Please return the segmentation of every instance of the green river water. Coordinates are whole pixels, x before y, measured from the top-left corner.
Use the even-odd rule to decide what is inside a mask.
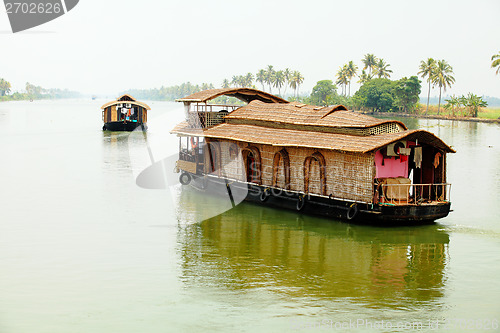
[[[209,197],[188,189],[153,190],[137,187],[135,178],[145,164],[143,156],[158,160],[177,151],[177,139],[166,134],[183,116],[182,106],[166,102],[152,102],[147,136],[151,150],[144,150],[142,133],[111,133],[102,131],[100,107],[105,101],[68,100],[0,103],[0,333],[159,332],[259,332],[332,331],[336,330],[385,332],[426,331],[498,331],[500,316],[500,221],[499,205],[500,177],[500,125],[451,121],[400,119],[410,127],[430,130],[455,148],[458,153],[448,155],[448,181],[453,184],[451,194],[453,213],[433,225],[387,228],[354,225],[243,203],[230,210],[220,198]]]

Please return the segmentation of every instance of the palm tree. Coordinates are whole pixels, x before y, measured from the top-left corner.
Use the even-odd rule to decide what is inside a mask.
[[[266,71],[264,69],[260,69],[256,75],[256,81],[261,83],[263,92],[264,90],[264,83],[266,79]]]
[[[429,103],[432,77],[436,67],[436,63],[434,59],[429,57],[426,61],[422,60],[419,67],[420,70],[419,70],[418,74],[423,78],[427,77],[428,87],[428,98],[427,103],[426,110],[425,114],[427,115]]]
[[[346,66],[346,75],[348,79],[349,87],[349,97],[350,95],[350,86],[352,78],[356,75],[358,68],[354,63],[353,61],[349,61],[349,62]]]
[[[272,93],[271,84],[273,84],[275,79],[274,80],[275,73],[274,69],[272,65],[268,65],[266,72],[265,82],[268,84],[269,88],[269,92]]]
[[[274,84],[274,87],[278,88],[278,94],[281,95],[281,91],[280,93],[281,88],[285,82],[285,78],[284,74],[282,70],[278,70],[280,71],[275,72],[273,86]]]
[[[298,92],[300,85],[303,82],[304,78],[299,71],[294,71],[290,80],[290,87],[294,89],[295,93],[294,96],[296,97],[298,96]]]
[[[244,78],[245,84],[244,86],[247,87],[252,87],[254,78],[253,74],[249,72]]]
[[[289,85],[290,80],[292,76],[292,71],[288,68],[286,68],[283,72],[285,80],[284,87],[284,91],[283,96],[287,95],[286,94],[286,90]]]
[[[290,87],[290,88],[294,89],[294,95],[293,95],[295,98],[297,86],[297,82],[295,74],[295,72],[294,71],[291,75],[291,76],[288,83]]]
[[[492,56],[491,59],[492,62],[491,67],[494,68],[496,67],[496,74],[499,74],[500,70],[500,51],[499,53]]]
[[[237,87],[239,83],[239,79],[238,76],[233,75],[231,82],[231,85],[235,87]]]
[[[390,65],[386,63],[383,59],[379,59],[376,65],[376,75],[380,78],[384,77],[385,78],[390,78],[390,73],[394,72],[388,68]]]
[[[362,61],[364,65],[363,70],[369,69],[369,71],[368,75],[370,76],[372,72],[372,68],[373,70],[376,66],[378,60],[375,56],[374,54],[366,54],[362,60]]]
[[[347,69],[347,65],[342,66],[344,67],[340,67],[337,73],[337,79],[336,84],[340,85],[342,89],[342,95],[346,96],[345,95],[346,93],[346,89],[348,82]]]
[[[446,91],[446,88],[451,86],[455,82],[455,78],[452,76],[453,72],[453,68],[444,60],[439,60],[436,65],[435,71],[432,76],[432,80],[433,84],[439,86],[440,91],[439,95],[438,114],[439,116],[442,90]]]
[[[359,75],[359,80],[357,82],[363,85],[364,84],[370,80],[371,80],[372,77],[368,74],[367,74],[365,70],[363,69],[361,73],[361,75]]]

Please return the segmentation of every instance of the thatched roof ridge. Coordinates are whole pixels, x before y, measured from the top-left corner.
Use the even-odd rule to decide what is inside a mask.
[[[104,109],[111,106],[118,104],[130,104],[140,106],[146,109],[147,110],[151,110],[151,108],[145,103],[137,101],[137,100],[130,95],[126,94],[122,95],[117,100],[106,103],[100,107],[102,108],[100,109]],[[127,97],[130,99],[132,99],[132,101],[126,100],[121,100]]]
[[[121,95],[118,99],[117,97],[117,101],[130,101],[128,100],[136,101],[136,99],[130,95],[128,94],[125,94]]]
[[[188,96],[175,100],[178,102],[207,102],[220,96],[225,95],[231,97],[235,97],[247,103],[248,103],[254,100],[259,100],[268,103],[287,103],[289,102],[277,96],[256,89],[246,88],[222,88],[218,89],[211,89],[198,92],[192,94]]]
[[[245,142],[259,144],[265,144],[283,147],[305,147],[317,149],[325,149],[358,153],[368,153],[400,140],[418,140],[423,143],[429,144],[446,152],[456,152],[433,134],[424,130],[407,130],[396,133],[390,133],[368,136],[359,136],[331,133],[320,133],[313,131],[300,130],[280,129],[249,125],[240,125],[223,123],[206,130],[188,128],[188,124],[184,122],[177,125],[171,132],[180,135],[184,135],[203,136],[208,138],[223,139]]]
[[[285,104],[271,103],[266,103],[256,100],[232,112],[225,117],[227,123],[231,123],[231,119],[246,120],[245,123],[251,123],[251,121],[266,121],[274,123],[301,125],[333,127],[360,128],[366,128],[388,123],[398,123],[403,129],[407,129],[403,122],[392,120],[383,120],[350,111],[341,105],[326,107],[321,107],[293,102]]]

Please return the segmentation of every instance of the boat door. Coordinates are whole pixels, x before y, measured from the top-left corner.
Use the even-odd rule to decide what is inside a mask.
[[[248,152],[246,160],[247,180],[247,182],[257,182],[258,178],[257,175],[257,171],[255,157],[252,152]]]

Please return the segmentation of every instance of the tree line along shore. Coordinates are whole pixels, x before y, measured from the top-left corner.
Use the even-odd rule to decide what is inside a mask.
[[[430,58],[420,61],[419,71],[414,75],[396,80],[391,80],[392,69],[390,64],[383,59],[369,53],[361,59],[361,66],[356,65],[353,60],[348,62],[339,68],[333,80],[327,79],[318,81],[309,94],[299,93],[305,78],[300,71],[288,68],[278,69],[271,65],[259,70],[254,74],[250,72],[224,79],[218,87],[226,88],[233,87],[246,87],[260,89],[293,101],[322,106],[340,104],[359,111],[373,113],[392,112],[412,115],[441,116],[455,118],[477,118],[496,119],[500,117],[500,108],[488,108],[487,98],[470,93],[460,96],[450,95],[442,101],[442,94],[455,83],[453,68],[446,60],[437,60]],[[179,85],[149,89],[130,89],[123,92],[131,94],[140,99],[172,101],[199,91],[216,88],[212,83],[194,84],[187,82]],[[67,90],[55,89],[46,89],[26,82],[26,92],[16,92],[10,95],[11,86],[9,82],[0,78],[0,100],[12,100],[81,97],[78,93]],[[496,69],[497,75],[500,71],[500,52],[491,57],[491,67]],[[432,89],[438,89],[439,95],[437,106],[430,103],[430,94]],[[355,93],[351,95],[351,84],[355,78],[361,86]],[[427,90],[427,103],[420,103],[422,88]],[[236,101],[222,97],[215,102],[230,103]],[[424,87],[420,78],[424,79]]]
[[[461,96],[450,95],[442,100],[442,96],[455,82],[453,68],[447,61],[430,58],[421,61],[416,75],[395,80],[391,80],[392,69],[390,64],[372,54],[366,54],[361,60],[362,64],[359,68],[352,60],[340,67],[333,80],[328,79],[318,81],[309,94],[302,94],[299,90],[304,81],[304,77],[299,71],[288,68],[281,70],[271,65],[259,70],[254,74],[250,72],[240,75],[233,75],[231,79],[224,79],[218,87],[226,88],[231,87],[242,87],[257,88],[278,95],[291,101],[298,101],[309,104],[326,106],[327,105],[343,104],[352,109],[371,113],[388,112],[416,115],[424,114],[430,116],[434,115],[454,118],[481,117],[492,119],[500,118],[500,108],[488,108],[487,98],[475,94],[471,92]],[[180,85],[150,89],[131,89],[125,92],[142,99],[161,100],[173,101],[201,90],[217,88],[213,83],[194,84],[187,82]],[[432,89],[438,89],[439,93],[437,105],[430,104],[430,93]],[[362,86],[351,96],[351,84],[355,78]],[[427,103],[420,103],[420,96],[423,87],[427,89]],[[500,68],[500,52],[498,56],[492,56],[492,66]],[[229,102],[228,98],[216,101],[220,103]],[[419,77],[426,81],[424,87]],[[499,104],[499,99],[489,98]]]
[[[47,89],[40,86],[37,86],[28,82],[25,85],[25,91],[21,92],[15,91],[17,92],[11,92],[11,83],[3,78],[0,78],[0,101],[12,101],[27,100],[50,99],[77,98],[82,96],[80,93],[66,89],[61,89],[53,88]]]

